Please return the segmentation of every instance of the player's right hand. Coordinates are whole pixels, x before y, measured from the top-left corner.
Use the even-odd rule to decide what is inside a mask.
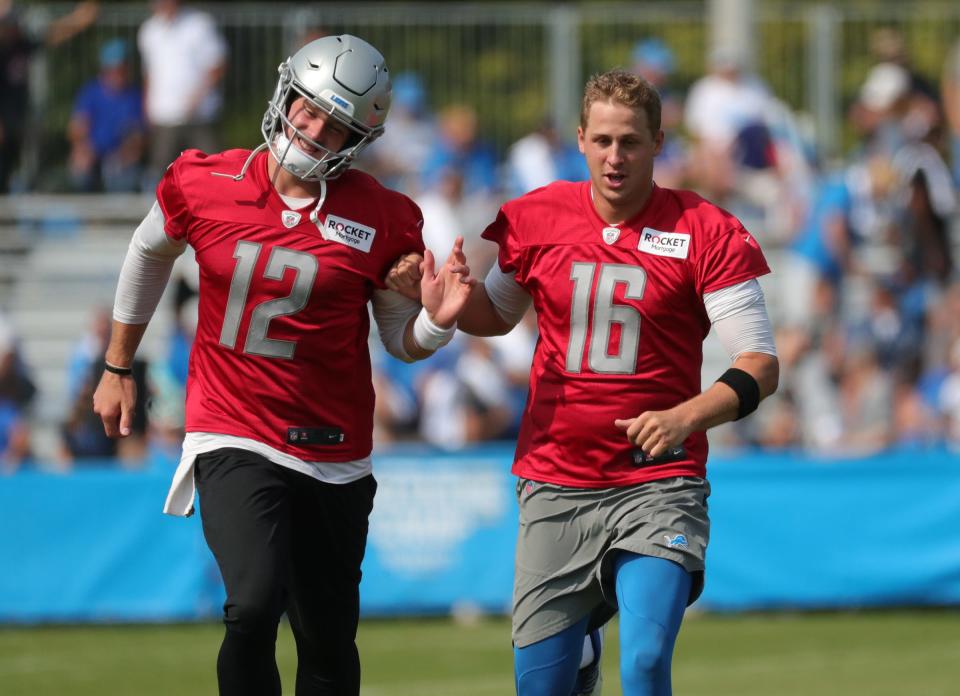
[[[651,457],[659,457],[667,453],[671,448],[680,446],[692,431],[684,415],[683,408],[679,406],[662,411],[647,411],[634,418],[616,419],[613,425],[624,432],[629,442]]]
[[[425,251],[425,258],[421,266],[423,277],[421,281],[421,293],[422,303],[432,321],[442,328],[448,328],[454,325],[458,317],[462,312],[473,289],[477,284],[477,280],[470,275],[470,270],[462,250],[463,238],[458,236],[446,263],[435,273],[435,259],[429,249]]]
[[[131,434],[137,394],[137,388],[136,383],[132,375],[118,375],[105,371],[93,396],[93,411],[101,417],[106,435],[111,438],[125,437]]]

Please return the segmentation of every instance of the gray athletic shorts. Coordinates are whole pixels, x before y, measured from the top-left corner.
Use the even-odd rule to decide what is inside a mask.
[[[623,487],[600,489],[582,489],[520,479],[517,485],[520,515],[515,567],[512,638],[518,648],[543,640],[590,616],[590,629],[605,624],[617,611],[613,570],[615,553],[621,551],[663,558],[678,563],[694,576],[688,604],[696,600],[702,590],[705,553],[710,536],[706,501],[711,489],[705,479],[694,477],[676,477]]]

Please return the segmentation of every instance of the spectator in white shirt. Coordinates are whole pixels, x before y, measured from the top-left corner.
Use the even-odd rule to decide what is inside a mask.
[[[222,103],[221,84],[225,73],[227,47],[209,14],[181,7],[179,0],[152,0],[153,13],[140,27],[138,37],[144,72],[146,116],[150,126],[150,157],[147,187],[151,188],[172,160],[182,151],[189,148],[197,148],[207,152],[215,152],[219,150],[214,125],[220,114]]]

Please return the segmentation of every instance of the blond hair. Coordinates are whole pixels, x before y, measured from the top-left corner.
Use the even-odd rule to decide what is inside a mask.
[[[642,110],[646,115],[649,128],[654,135],[660,130],[661,118],[661,103],[659,95],[653,86],[642,77],[622,69],[614,69],[603,73],[593,75],[585,86],[580,117],[580,124],[585,130],[590,109],[593,103],[600,101],[613,101],[624,105],[636,111]]]

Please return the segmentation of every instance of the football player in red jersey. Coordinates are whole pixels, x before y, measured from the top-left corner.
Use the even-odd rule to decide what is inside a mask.
[[[349,166],[359,152],[382,133],[390,101],[390,81],[382,55],[356,36],[327,36],[307,44],[281,65],[279,81],[262,123],[264,142],[256,151],[234,150],[212,155],[187,150],[170,166],[157,188],[157,202],[135,232],[120,275],[105,370],[93,402],[109,436],[128,435],[135,395],[129,367],[178,255],[191,245],[200,269],[199,318],[189,366],[184,451],[164,508],[171,515],[191,514],[195,489],[199,494],[204,534],[223,575],[227,593],[224,614],[226,630],[217,665],[220,694],[280,695],[281,685],[274,654],[278,622],[285,611],[298,643],[297,696],[359,694],[360,668],[355,640],[358,618],[360,569],[375,488],[371,460],[374,397],[368,348],[368,301],[372,303],[381,338],[390,353],[407,361],[425,358],[452,338],[456,318],[475,284],[465,264],[456,262],[440,277],[421,237],[422,216],[415,203]],[[423,253],[420,305],[387,289],[383,279],[394,260],[408,252]]]
[[[631,696],[669,694],[672,651],[685,608],[701,593],[708,533],[707,428],[748,415],[777,387],[779,367],[759,277],[769,271],[760,248],[737,219],[692,192],[659,188],[652,179],[653,163],[663,143],[658,93],[640,77],[617,69],[591,78],[585,90],[577,139],[591,175],[589,182],[556,182],[505,204],[483,236],[499,245],[498,262],[470,298],[457,327],[475,335],[499,335],[510,331],[533,302],[539,334],[513,470],[518,477],[520,516],[514,592],[513,631],[517,693],[562,695],[595,693],[599,672],[599,627],[620,610],[622,692]],[[712,325],[730,356],[731,367],[705,390],[701,389],[702,344]]]

